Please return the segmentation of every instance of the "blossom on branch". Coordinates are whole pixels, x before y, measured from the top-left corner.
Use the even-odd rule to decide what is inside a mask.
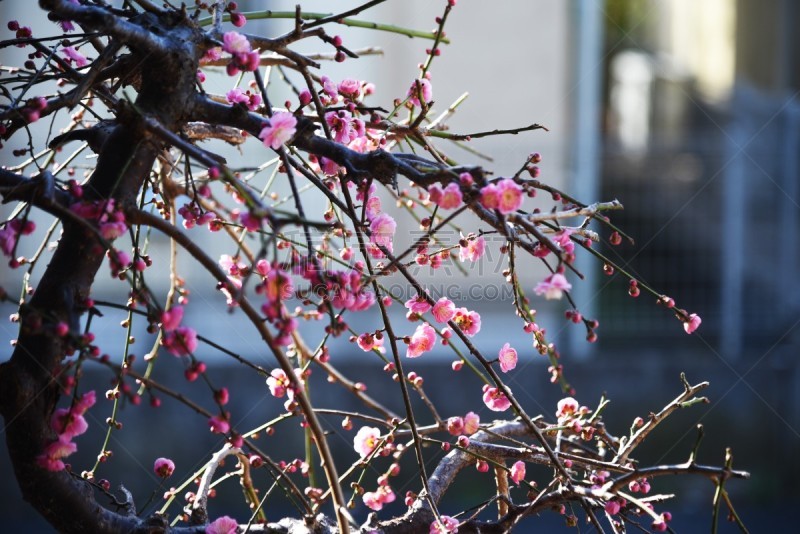
[[[510,477],[515,484],[519,485],[524,479],[526,474],[526,470],[525,463],[521,461],[516,461],[513,465],[510,470]]]
[[[436,335],[435,330],[429,325],[426,323],[418,326],[415,332],[411,337],[407,350],[406,357],[413,358],[419,357],[424,353],[429,351],[434,347]]]
[[[483,389],[483,400],[485,404],[490,410],[499,412],[506,411],[512,404],[505,394],[496,387],[492,387],[487,384]]]
[[[554,273],[537,284],[534,290],[537,295],[544,295],[547,300],[558,299],[562,298],[563,291],[569,291],[572,287],[563,274],[559,273]]]
[[[518,359],[517,351],[511,347],[509,343],[505,343],[503,347],[500,350],[498,356],[501,369],[503,373],[510,371],[516,367]]]
[[[238,524],[236,520],[227,516],[223,516],[210,523],[205,529],[205,534],[236,534],[238,531]]]
[[[284,144],[292,139],[296,131],[297,119],[293,114],[286,112],[276,112],[270,119],[268,125],[264,126],[259,134],[259,138],[261,139],[265,146],[276,150]]]
[[[389,252],[393,252],[393,239],[397,224],[391,216],[385,213],[381,213],[372,220],[370,226],[370,240],[374,245],[385,247]]]
[[[363,458],[365,458],[373,452],[380,442],[380,431],[378,428],[365,426],[359,429],[353,441],[355,451]]]
[[[429,534],[445,534],[458,532],[459,521],[451,516],[441,515],[438,520],[434,521],[430,526]]]
[[[702,319],[696,314],[690,314],[688,320],[683,322],[684,329],[688,335],[697,330],[702,322]]]

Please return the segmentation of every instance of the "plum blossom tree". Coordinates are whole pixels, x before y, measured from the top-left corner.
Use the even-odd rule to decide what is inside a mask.
[[[538,179],[539,153],[530,154],[513,176],[495,177],[484,167],[458,164],[436,144],[542,129],[540,125],[455,135],[444,126],[453,109],[434,117],[432,67],[447,39],[444,28],[458,2],[445,0],[434,32],[417,31],[367,21],[364,14],[377,0],[334,14],[263,11],[242,14],[235,2],[205,0],[179,6],[147,0],[39,0],[39,6],[57,26],[32,28],[11,20],[3,46],[24,48],[30,59],[3,72],[0,132],[6,146],[14,144],[18,164],[0,169],[0,195],[15,208],[0,225],[0,246],[11,268],[26,271],[14,320],[20,326],[11,357],[0,365],[0,408],[6,424],[6,443],[23,497],[58,530],[66,532],[421,532],[504,532],[542,512],[554,510],[575,525],[580,513],[598,530],[624,531],[627,525],[668,529],[667,495],[648,495],[662,475],[698,474],[715,483],[714,520],[722,507],[737,517],[723,484],[730,478],[747,478],[747,473],[732,469],[730,453],[722,466],[699,465],[694,447],[686,464],[646,466],[632,458],[637,447],[675,410],[703,402],[704,382],[692,385],[682,376],[682,392],[661,410],[633,422],[628,435],[615,436],[604,426],[606,399],[592,409],[574,399],[555,346],[539,324],[527,294],[567,301],[567,319],[584,327],[589,341],[597,339],[598,320],[582,316],[569,291],[581,276],[573,264],[577,253],[595,255],[604,271],[627,276],[631,296],[647,293],[679,320],[690,335],[702,321],[627,272],[592,245],[603,239],[614,247],[626,237],[607,216],[622,203],[577,199]],[[227,441],[196,475],[166,491],[160,510],[142,516],[132,495],[68,461],[88,427],[86,412],[107,401],[113,408],[100,458],[111,462],[110,433],[127,440],[117,414],[123,400],[135,406],[148,395],[156,408],[164,399],[184,405]],[[479,350],[473,340],[482,331],[480,314],[445,297],[435,298],[410,268],[480,261],[489,234],[501,237],[508,267],[501,282],[513,288],[511,316],[531,339],[531,349],[501,345],[496,358]],[[338,25],[377,28],[432,42],[417,77],[395,93],[378,94],[370,81],[326,77],[323,63],[358,58],[334,32]],[[261,338],[270,366],[225,348],[187,322],[184,312],[195,305],[179,274],[178,255],[190,259],[214,278],[231,311],[244,317]],[[283,415],[256,428],[238,428],[229,409],[230,387],[215,387],[209,368],[197,356],[200,344],[208,344],[262,377],[264,388],[283,403]],[[464,413],[443,418],[425,393],[423,376],[407,368],[439,344],[453,351],[453,381],[469,373],[484,385],[463,393]],[[506,380],[522,358],[543,358],[565,398],[549,413],[532,416]],[[383,368],[404,408],[398,415],[367,392],[368,385],[337,370],[327,343],[336,337],[349,338],[367,365]],[[111,306],[126,312],[125,326],[142,321],[154,337],[147,357],[111,356],[95,343],[94,329]],[[236,469],[223,475],[240,477],[251,517],[207,516],[217,470],[227,456],[236,458]],[[443,510],[440,503],[459,473],[472,465],[491,479],[495,491],[476,509]],[[275,459],[258,439],[288,419],[296,420],[309,445],[303,458]],[[187,380],[204,382],[213,411],[158,381],[159,357],[181,359]],[[314,368],[364,406],[358,413],[314,404],[308,377]],[[397,244],[398,222],[383,204],[389,199],[419,218],[423,234],[408,246]],[[254,170],[238,166],[202,144],[211,139],[258,153],[266,163]],[[52,252],[44,245],[28,258],[18,254],[19,243],[35,231],[34,209],[53,217],[43,242],[58,239]],[[392,320],[387,309],[395,299],[385,285],[392,276],[404,280],[415,292],[405,304],[412,327]],[[353,438],[348,458],[334,455],[320,413],[337,415]],[[121,284],[118,302],[96,302],[91,291],[104,263]],[[82,368],[92,365],[107,369],[115,382],[104,398],[83,386]],[[286,34],[267,36],[246,33],[248,19],[288,18],[294,25]],[[298,506],[298,516],[267,522],[272,493],[283,493]],[[467,212],[481,222],[451,247],[440,236]],[[416,466],[414,490],[398,496],[392,482],[409,456]],[[533,288],[524,288],[517,273],[528,262],[539,262],[549,273]],[[170,258],[149,255],[149,234],[162,233],[173,244]],[[381,328],[358,332],[349,317],[368,310],[381,317]],[[173,477],[181,458],[157,457],[152,470],[162,481]],[[34,123],[58,118],[64,126],[56,137],[32,135]],[[97,161],[81,180],[73,163],[78,154],[92,150]],[[162,295],[147,283],[157,270],[170,271],[170,289]],[[407,511],[391,518],[376,512],[403,496]],[[525,205],[539,192],[551,196],[553,209],[541,210]],[[233,253],[212,258],[206,241],[226,242]],[[224,77],[229,87],[219,96],[206,87],[210,76]],[[323,50],[313,56],[295,50],[299,41],[317,42]],[[269,189],[276,180],[287,183],[292,195],[282,200]],[[181,509],[174,498],[196,478],[197,486]],[[375,512],[360,526],[349,510],[363,506]],[[321,325],[312,340],[297,328],[303,322]],[[482,422],[476,411],[484,406],[502,419]],[[431,471],[431,445],[447,452]],[[284,102],[273,102],[281,86],[293,95]],[[546,477],[527,469],[531,465],[546,465]],[[307,207],[313,202],[325,204],[322,216]],[[11,288],[0,288],[2,298],[11,302]],[[268,472],[268,485],[253,475]]]

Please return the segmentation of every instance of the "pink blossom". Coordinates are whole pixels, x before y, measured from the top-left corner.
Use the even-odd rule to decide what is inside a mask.
[[[469,435],[473,434],[479,430],[480,419],[479,415],[473,412],[468,412],[464,417],[464,434]]]
[[[76,436],[83,434],[88,428],[88,424],[82,414],[79,414],[72,410],[65,408],[58,408],[51,417],[51,428],[62,438],[69,440]]]
[[[481,188],[480,193],[481,193],[480,202],[485,209],[498,209],[500,198],[500,193],[497,187],[493,182]]]
[[[376,245],[385,247],[390,253],[393,249],[392,242],[397,225],[394,219],[389,215],[385,213],[382,213],[373,219],[370,225],[370,241]]]
[[[79,52],[72,46],[67,46],[62,49],[62,51],[70,63],[74,62],[77,67],[82,67],[88,64],[87,58]]]
[[[447,423],[447,429],[450,434],[454,436],[458,436],[464,433],[464,429],[465,423],[463,418],[455,416],[448,418]]]
[[[234,104],[241,103],[245,105],[249,103],[249,96],[243,92],[240,88],[233,88],[226,93],[226,99],[230,104]]]
[[[204,55],[201,57],[200,62],[201,65],[212,62],[217,61],[222,57],[222,47],[214,47],[205,51]]]
[[[430,200],[443,209],[451,209],[458,208],[461,204],[463,200],[463,196],[460,188],[457,183],[451,182],[443,189],[437,184],[430,186],[428,190]]]
[[[509,343],[505,343],[499,352],[499,361],[502,372],[508,372],[516,367],[518,359],[517,351],[511,347]]]
[[[236,520],[227,516],[222,516],[206,526],[205,534],[235,534],[238,530],[238,524]]]
[[[365,492],[362,498],[366,506],[375,511],[381,510],[384,504],[388,504],[394,501],[396,497],[393,491],[388,485],[382,484],[373,492]]]
[[[74,453],[77,451],[77,445],[65,438],[61,437],[46,446],[44,450],[36,459],[38,465],[50,471],[60,471],[64,469],[65,465],[61,459]]]
[[[325,114],[325,120],[334,134],[335,140],[340,143],[347,144],[356,139],[365,135],[366,131],[364,123],[361,119],[354,118],[350,112],[343,110],[332,111]]]
[[[457,309],[456,310],[453,320],[455,323],[466,335],[473,336],[479,332],[481,327],[481,320],[480,316],[477,312],[468,310],[467,308],[462,307]]]
[[[463,198],[459,185],[455,183],[450,183],[444,188],[441,202],[439,204],[440,207],[444,209],[453,209],[457,208],[462,204]]]
[[[445,323],[452,319],[455,315],[456,311],[454,303],[445,297],[441,297],[432,308],[432,314],[437,323]]]
[[[667,530],[667,522],[663,514],[657,519],[653,521],[651,525],[651,529],[656,532],[663,532]]]
[[[233,55],[246,54],[252,51],[250,43],[245,36],[234,31],[224,33],[223,38],[223,50]]]
[[[225,94],[225,98],[232,104],[243,104],[251,111],[255,111],[261,104],[261,95],[257,94],[251,94],[250,91],[246,92],[246,93],[237,87],[235,87]]]
[[[497,209],[500,213],[505,214],[511,213],[520,208],[523,198],[521,187],[511,179],[503,179],[497,184],[497,188],[499,195]]]
[[[265,146],[270,147],[276,150],[291,139],[294,135],[296,131],[297,119],[293,114],[286,112],[276,112],[270,119],[269,125],[265,126],[260,132],[259,137],[263,142]]]
[[[208,421],[211,432],[214,433],[225,434],[229,432],[230,428],[230,424],[227,419],[220,415],[216,415],[211,417]]]
[[[526,469],[524,461],[518,461],[513,464],[510,470],[510,477],[515,484],[519,485],[524,478],[526,474]]]
[[[683,322],[684,329],[687,334],[691,334],[701,325],[702,319],[696,314],[690,314],[688,321]]]
[[[360,92],[361,84],[358,80],[348,78],[343,80],[339,83],[337,88],[339,93],[346,96],[357,98]]]
[[[612,499],[607,502],[604,508],[606,512],[610,515],[614,515],[618,514],[621,508],[620,503],[616,499]]]
[[[197,332],[192,328],[184,326],[177,328],[171,332],[167,333],[162,340],[162,344],[170,354],[177,356],[187,355],[193,353],[197,347]]]
[[[431,309],[431,306],[425,297],[421,295],[417,295],[419,296],[413,297],[405,302],[405,307],[412,312],[419,314],[423,314],[427,312]]]
[[[376,346],[374,334],[370,333],[364,333],[358,336],[357,341],[359,348],[366,352],[370,351]]]
[[[476,263],[483,255],[485,251],[485,239],[482,235],[476,238],[468,240],[466,246],[460,246],[459,253],[459,260],[464,261],[469,260]]]
[[[424,78],[420,80],[414,80],[411,85],[407,93],[410,102],[417,107],[421,107],[420,98],[426,103],[430,102],[432,99],[432,86],[429,80]]]
[[[236,27],[242,27],[246,24],[247,20],[245,15],[240,12],[236,11],[230,11],[230,17],[231,23]]]
[[[575,243],[570,239],[570,235],[574,232],[570,229],[565,229],[567,228],[561,230],[553,235],[552,241],[556,244],[565,252],[570,254],[574,253]]]
[[[439,184],[432,184],[428,189],[429,200],[435,204],[439,205],[442,200],[443,196],[443,190]]]
[[[381,199],[377,196],[370,196],[366,203],[366,216],[368,220],[372,220],[378,215],[380,214],[382,208]]]
[[[90,408],[96,403],[96,392],[92,390],[85,393],[74,403],[72,411],[76,414],[82,415]]]
[[[169,310],[162,311],[161,317],[162,329],[166,332],[170,332],[176,329],[180,324],[184,314],[184,307],[179,305],[178,306],[174,306]]]
[[[554,273],[537,284],[534,290],[537,295],[544,295],[547,300],[556,299],[560,299],[564,291],[569,291],[572,287],[563,274],[559,273]]]
[[[359,429],[359,430],[354,438],[354,448],[361,458],[365,458],[373,452],[380,442],[380,432],[378,428],[365,426]]]
[[[0,250],[7,256],[12,256],[18,237],[18,233],[8,224],[0,230]]]
[[[128,227],[124,222],[118,221],[113,222],[106,222],[100,224],[100,233],[103,238],[107,240],[113,240],[122,235],[127,231]]]
[[[431,523],[429,531],[429,534],[439,534],[454,533],[458,532],[459,521],[451,516],[441,515],[438,520]]]
[[[237,277],[240,276],[243,270],[246,269],[246,264],[238,260],[238,256],[235,258],[227,254],[222,254],[218,262],[221,268],[227,272],[231,276]]]
[[[281,398],[287,393],[287,389],[291,388],[291,383],[285,372],[281,369],[273,369],[266,381],[272,395],[277,398]]]
[[[323,92],[330,98],[336,98],[338,95],[338,89],[335,83],[331,79],[326,76],[322,76],[320,80],[321,80],[323,88]]]
[[[484,388],[483,400],[486,406],[491,410],[501,412],[507,410],[511,405],[511,403],[504,393],[497,388],[486,385]]]
[[[426,323],[418,326],[415,331],[407,348],[406,357],[413,358],[418,357],[424,353],[430,351],[435,345],[436,334],[434,329]]]
[[[567,397],[558,401],[557,406],[557,410],[556,415],[560,420],[568,418],[578,412],[580,406],[577,400],[571,397]]]
[[[153,469],[156,475],[162,478],[166,478],[172,475],[175,469],[175,465],[173,461],[167,458],[161,457],[155,460]]]

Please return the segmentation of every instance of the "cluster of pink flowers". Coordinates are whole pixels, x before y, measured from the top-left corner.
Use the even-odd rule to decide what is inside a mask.
[[[111,240],[115,239],[126,232],[128,228],[123,211],[117,206],[114,199],[95,201],[91,202],[81,201],[74,203],[70,206],[70,210],[77,215],[85,219],[97,222],[100,233],[104,239]]]
[[[248,110],[253,111],[257,109],[262,104],[262,98],[260,94],[256,93],[251,93],[250,91],[244,92],[238,87],[232,89],[226,93],[226,100],[232,104],[243,104]]]
[[[569,291],[572,287],[565,277],[562,273],[556,272],[546,278],[537,284],[534,290],[537,295],[544,295],[547,300],[558,299],[562,298],[563,291]]]
[[[367,288],[364,287],[364,276],[360,271],[353,270],[351,271],[331,271],[326,274],[326,283],[328,290],[332,293],[331,304],[336,308],[354,311],[362,311],[371,308],[375,303],[375,294]]]
[[[178,210],[178,212],[183,218],[183,225],[185,229],[190,229],[196,226],[203,226],[208,224],[211,229],[211,223],[217,219],[216,214],[211,211],[207,211],[203,212],[198,204],[193,202],[183,204]]]
[[[479,430],[480,420],[479,415],[473,412],[469,412],[463,417],[457,416],[448,418],[447,423],[447,429],[450,434],[456,436],[465,435],[470,436]]]
[[[35,231],[35,224],[33,221],[18,219],[13,219],[0,229],[0,250],[2,250],[3,254],[9,257],[13,255],[15,247],[20,235],[28,235]]]
[[[490,386],[487,384],[483,386],[483,400],[485,405],[491,410],[501,412],[506,410],[512,405],[508,398],[502,391],[495,387]]]
[[[375,511],[381,510],[384,504],[388,504],[395,501],[396,497],[390,486],[387,484],[380,484],[374,492],[365,492],[362,497],[364,504],[371,509]]]
[[[523,193],[521,187],[512,179],[507,178],[485,186],[481,190],[480,202],[486,209],[496,209],[502,214],[508,214],[513,212],[520,208],[523,198]]]
[[[443,209],[454,209],[460,207],[463,201],[463,196],[459,184],[451,182],[443,189],[437,184],[431,185],[428,190],[430,201],[436,204]]]
[[[71,439],[86,432],[88,424],[83,416],[89,408],[96,403],[96,395],[94,391],[89,391],[83,395],[68,408],[60,408],[55,411],[50,422],[51,429],[58,435],[57,439],[46,446],[43,451],[36,459],[38,465],[50,471],[60,471],[66,468],[63,459],[77,451],[77,446]]]
[[[227,74],[231,76],[235,76],[241,71],[255,71],[258,67],[260,63],[260,56],[258,51],[253,51],[249,42],[245,36],[234,31],[223,33],[223,50],[232,55],[231,62],[227,65],[226,70]]]
[[[297,119],[292,113],[286,112],[275,112],[269,120],[269,124],[264,126],[258,136],[266,146],[276,150],[292,139],[296,132]]]
[[[336,141],[344,144],[348,144],[358,138],[363,137],[366,133],[365,124],[362,119],[354,118],[352,114],[346,110],[330,111],[325,114],[325,119],[333,134]]]
[[[419,357],[424,353],[430,351],[435,346],[436,334],[435,330],[428,323],[423,323],[417,327],[415,332],[411,337],[407,348],[406,357],[413,358]]]
[[[355,437],[353,442],[355,451],[359,454],[361,458],[366,458],[377,448],[380,443],[380,431],[378,428],[365,426],[360,428]]]
[[[169,353],[178,356],[188,355],[194,352],[197,347],[197,334],[195,330],[186,326],[180,326],[184,314],[184,310],[182,306],[176,306],[171,309],[163,312],[161,318],[162,328],[164,335],[161,343]]]

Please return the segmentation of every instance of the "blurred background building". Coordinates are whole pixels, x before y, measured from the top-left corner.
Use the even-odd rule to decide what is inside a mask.
[[[450,155],[465,162],[484,164],[501,175],[514,172],[532,151],[543,153],[542,178],[586,201],[619,199],[626,207],[612,219],[636,240],[636,246],[602,247],[638,279],[675,298],[680,306],[703,317],[701,329],[687,337],[678,322],[644,295],[636,301],[627,295],[627,277],[606,277],[595,261],[580,260],[588,281],[576,284],[576,299],[584,314],[600,318],[600,342],[588,346],[581,328],[566,325],[557,306],[544,306],[549,332],[562,347],[567,374],[581,401],[591,406],[604,391],[612,395],[611,416],[621,434],[631,418],[658,409],[680,391],[679,372],[686,371],[690,381],[710,380],[709,405],[676,414],[644,452],[650,462],[685,461],[695,437],[694,427],[702,422],[707,430],[700,457],[704,463],[722,463],[725,447],[733,447],[736,467],[752,471],[751,482],[731,484],[729,491],[753,530],[788,527],[798,496],[800,432],[800,284],[798,280],[800,211],[800,3],[791,0],[511,0],[491,3],[460,1],[446,30],[452,42],[432,68],[435,106],[444,110],[466,90],[471,94],[449,123],[455,133],[542,123],[551,131],[482,140],[473,147],[495,158],[490,164],[454,147]],[[346,44],[354,49],[379,44],[385,54],[332,66],[331,78],[354,77],[375,81],[384,105],[405,92],[429,43],[397,36],[342,29]],[[713,487],[686,480],[674,482],[684,499],[672,506],[677,532],[707,531]],[[421,29],[433,28],[444,2],[390,1],[363,17]],[[512,303],[480,293],[475,304],[487,324],[479,342],[491,347],[502,340],[528,339],[504,326]],[[560,396],[541,365],[529,364],[511,383],[531,405],[548,412]],[[31,511],[20,504],[17,487],[8,474],[0,484],[0,516],[27,522]],[[219,314],[195,313],[189,319],[206,331],[235,328],[237,318]],[[3,18],[30,18],[27,1],[3,1]],[[424,371],[429,384],[447,373],[444,354]],[[234,395],[234,403],[270,402],[254,380],[252,395]],[[192,290],[217,303],[212,284],[200,277]],[[273,32],[287,24],[253,21],[247,30]],[[144,443],[133,441],[129,457],[151,461]],[[499,271],[486,268],[477,279],[480,285],[498,283]],[[352,357],[352,375],[359,371],[358,354],[342,339],[339,350]],[[331,11],[331,2],[304,2],[308,11]],[[235,350],[257,350],[257,342],[243,336]],[[435,390],[430,396],[445,403],[458,396]],[[5,340],[15,337],[14,325],[0,325]],[[241,1],[242,10],[262,8],[261,1]],[[10,474],[5,450],[0,455],[0,472]],[[12,50],[2,49],[2,64],[13,64]],[[293,9],[294,2],[275,2],[269,9]],[[101,279],[100,294],[120,288]],[[4,286],[17,276],[2,267]],[[0,163],[11,164],[10,147],[5,147]],[[525,282],[531,285],[541,274],[531,270]],[[132,425],[147,429],[131,410]],[[439,274],[429,283],[451,284]],[[401,227],[416,230],[408,218]],[[235,377],[236,367],[222,371]]]

